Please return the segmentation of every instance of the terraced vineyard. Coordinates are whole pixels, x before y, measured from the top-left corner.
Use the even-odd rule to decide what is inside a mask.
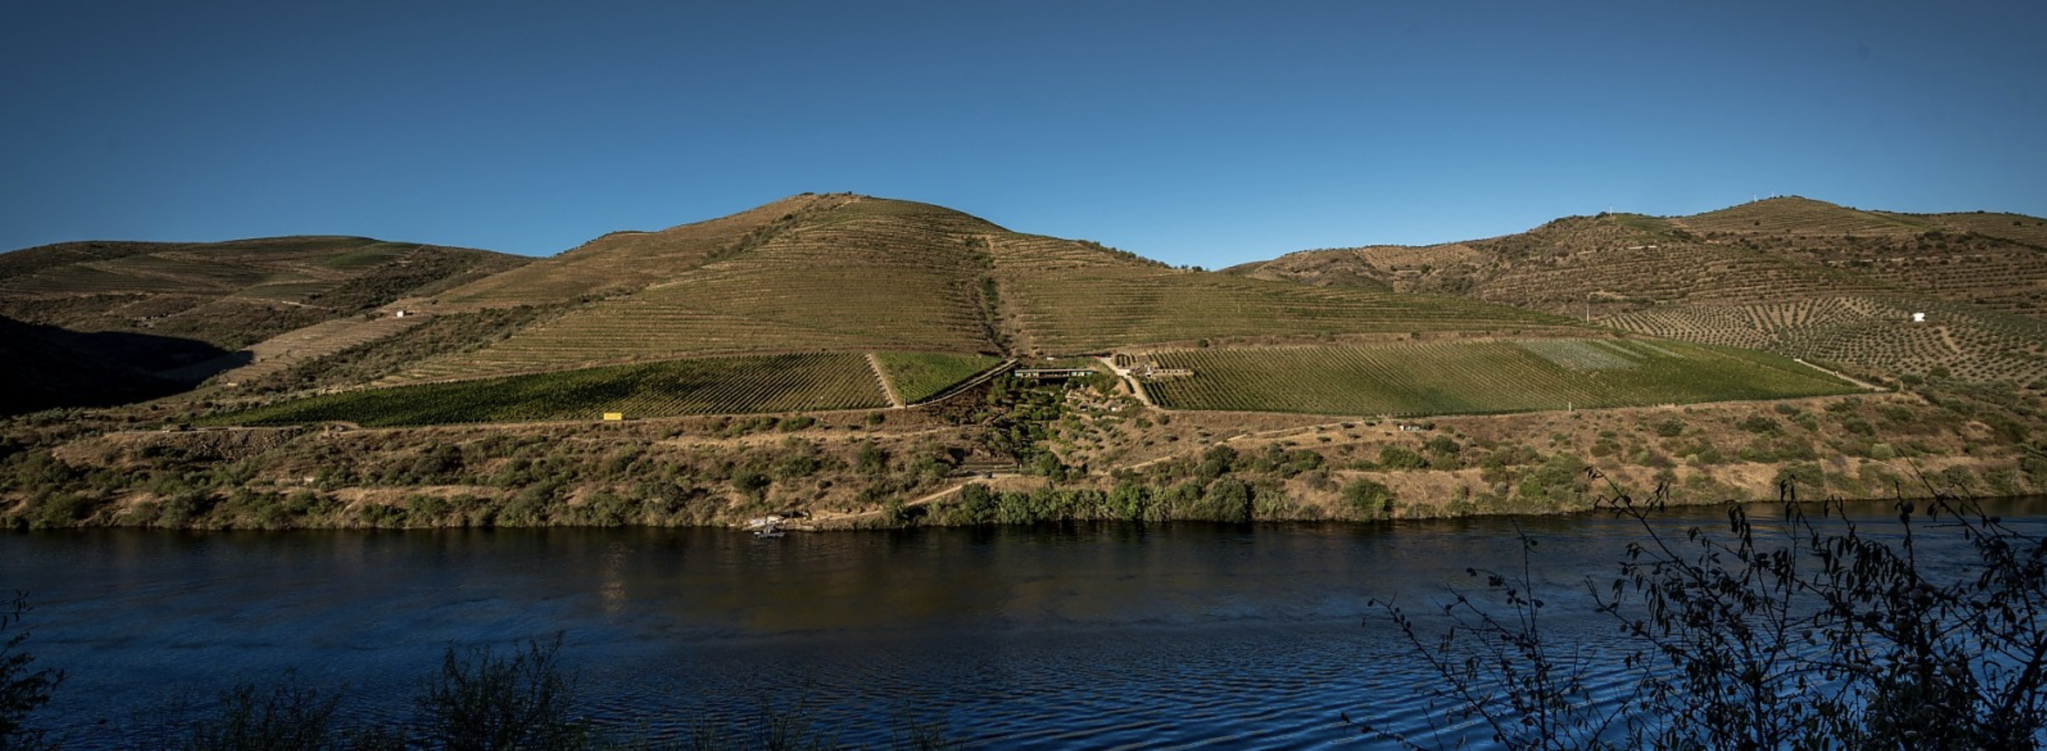
[[[1133,259],[1088,244],[1039,236],[1008,234],[990,237],[990,258],[1008,316],[1005,327],[1019,335],[1021,349],[1038,353],[1081,353],[1142,344],[1213,338],[1436,331],[1492,331],[1572,328],[1574,324],[1562,318],[1460,298],[1398,294],[1347,287],[1320,287],[1177,269]]]
[[[2047,321],[1999,313],[1965,304],[1924,298],[1836,297],[1790,302],[1735,306],[1685,306],[1665,307],[1614,316],[1603,321],[1618,328],[1654,336],[1760,349],[1790,356],[1899,373],[1927,373],[1938,367],[1966,380],[2028,383],[2047,376]],[[1927,313],[1926,323],[1913,323],[1914,312]]]
[[[1741,304],[1847,293],[1890,293],[1896,290],[1876,280],[1839,269],[1788,261],[1784,258],[1744,248],[1709,244],[1683,244],[1670,246],[1620,248],[1538,264],[1530,264],[1476,286],[1473,293],[1486,299],[1566,313],[1589,309],[1598,314],[1648,306],[1681,303]]]
[[[328,421],[352,422],[364,426],[395,426],[461,423],[601,419],[604,413],[619,412],[632,419],[683,415],[879,408],[889,404],[864,357],[859,355],[811,353],[755,357],[703,358],[475,380],[352,391],[313,397],[219,416],[214,421],[222,424],[275,425]]]
[[[1462,341],[1314,347],[1186,349],[1152,353],[1149,358],[1159,367],[1193,369],[1194,376],[1156,380],[1145,387],[1160,405],[1176,409],[1292,412],[1340,415],[1421,415],[1491,413],[1796,397],[1855,392],[1853,386],[1778,356],[1704,345],[1664,341],[1572,339],[1523,339],[1508,341]]]
[[[855,199],[848,196],[799,195],[728,216],[652,232],[630,231],[612,232],[550,258],[449,291],[442,299],[455,303],[508,304],[554,304],[579,297],[630,293],[664,280],[678,272],[734,254],[815,213],[830,210]]]
[[[978,296],[985,260],[970,237],[999,228],[963,214],[920,204],[856,199],[805,214],[802,222],[781,226],[728,256],[693,268],[670,269],[660,281],[633,292],[595,301],[476,352],[422,365],[393,382],[476,377],[570,367],[592,363],[661,360],[679,357],[809,350],[855,351],[880,348],[927,351],[975,352],[992,349]]]
[[[913,404],[929,399],[955,384],[990,368],[1002,361],[998,358],[984,355],[964,355],[943,353],[881,352],[875,355],[895,391],[905,403]]]

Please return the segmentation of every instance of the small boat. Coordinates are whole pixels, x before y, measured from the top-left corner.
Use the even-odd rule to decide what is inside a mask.
[[[753,534],[757,538],[768,539],[785,537],[785,532],[777,528],[767,527],[755,530]]]

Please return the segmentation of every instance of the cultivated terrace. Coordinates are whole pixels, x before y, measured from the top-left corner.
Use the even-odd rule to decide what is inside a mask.
[[[804,194],[740,214],[653,232],[615,232],[547,260],[356,238],[283,238],[214,244],[76,243],[0,254],[0,353],[34,365],[6,373],[0,423],[0,521],[15,527],[332,528],[734,524],[775,513],[813,529],[1111,520],[1367,520],[1588,510],[1618,488],[1679,503],[1930,495],[1935,490],[1994,496],[2047,493],[2046,223],[2008,214],[1903,215],[1780,198],[1690,217],[1566,217],[1521,235],[1429,247],[1313,251],[1220,272],[1175,268],[1089,242],[1025,234],[937,206],[843,194]]]

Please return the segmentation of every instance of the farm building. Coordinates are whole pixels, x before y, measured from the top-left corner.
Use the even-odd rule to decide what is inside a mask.
[[[1017,377],[1033,381],[1060,381],[1093,375],[1099,372],[1091,368],[1083,367],[1074,368],[1044,367],[1042,368],[1020,368],[1014,371]]]

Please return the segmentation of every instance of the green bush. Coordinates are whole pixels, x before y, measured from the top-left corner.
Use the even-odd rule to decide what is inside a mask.
[[[1382,484],[1368,479],[1360,478],[1345,484],[1342,491],[1343,504],[1359,519],[1380,519],[1390,517],[1393,507],[1393,498],[1389,489]]]
[[[1427,467],[1427,461],[1417,452],[1410,449],[1398,446],[1386,446],[1381,448],[1377,461],[1377,465],[1380,469],[1392,471],[1397,470],[1418,470]]]

